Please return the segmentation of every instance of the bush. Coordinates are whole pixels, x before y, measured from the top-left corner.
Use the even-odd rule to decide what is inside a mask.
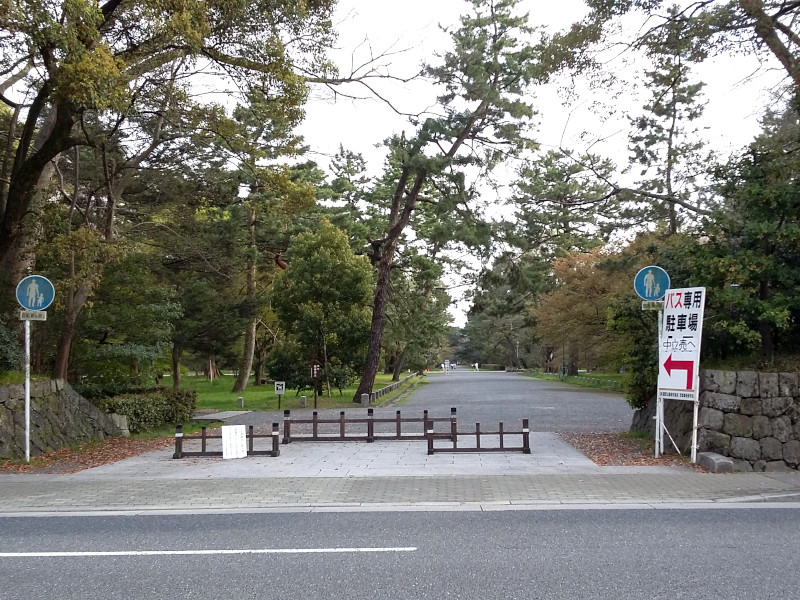
[[[191,419],[196,409],[196,390],[182,390],[175,392],[164,388],[156,392],[133,394],[126,394],[100,400],[97,404],[100,409],[106,412],[126,415],[128,419],[128,427],[131,433],[138,433],[145,430],[184,422]]]
[[[139,394],[139,395],[156,393],[162,391],[163,387],[144,386],[127,382],[101,382],[91,381],[86,383],[76,384],[72,386],[75,391],[85,398],[92,401],[110,398],[117,396]]]
[[[485,364],[478,365],[481,370],[496,371],[505,371],[507,367],[503,364],[495,364],[489,363]]]
[[[11,329],[0,323],[0,372],[16,371],[22,368],[23,353],[15,332]]]

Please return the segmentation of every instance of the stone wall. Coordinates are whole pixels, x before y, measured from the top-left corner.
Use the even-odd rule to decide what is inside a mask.
[[[120,435],[122,431],[113,421],[111,415],[102,412],[78,394],[63,380],[31,382],[30,403],[30,454],[34,456],[82,442]],[[0,459],[21,458],[25,456],[25,412],[24,385],[0,386]]]
[[[732,458],[736,471],[780,471],[800,468],[800,376],[796,373],[760,373],[749,371],[736,372],[707,370],[700,373],[700,409],[698,423],[698,452],[713,452]],[[689,453],[691,444],[693,403],[689,402],[665,401],[665,424],[682,453]],[[653,418],[656,403],[654,399],[647,407],[636,412],[632,428],[655,433],[655,424]],[[664,448],[671,444],[667,437]]]

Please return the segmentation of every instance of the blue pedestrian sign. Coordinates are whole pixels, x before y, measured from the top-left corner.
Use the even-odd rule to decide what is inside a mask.
[[[636,292],[643,300],[650,301],[659,300],[663,298],[670,285],[670,279],[666,271],[660,267],[651,265],[641,269],[634,278],[634,288]]]
[[[49,307],[54,300],[55,292],[53,284],[45,277],[38,275],[34,275],[23,278],[18,284],[16,290],[16,297],[18,302],[24,310],[33,311],[43,311]]]

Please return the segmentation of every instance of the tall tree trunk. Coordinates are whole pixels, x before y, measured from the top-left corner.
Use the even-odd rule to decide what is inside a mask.
[[[244,346],[239,364],[238,376],[231,392],[245,392],[252,366],[256,340],[256,333],[258,322],[258,315],[253,315],[251,320],[245,332]],[[248,229],[250,241],[250,250],[247,261],[247,301],[252,310],[256,311],[256,266],[257,250],[255,237],[256,219],[255,207],[250,206],[248,216]]]
[[[389,221],[390,226],[378,266],[378,277],[374,297],[369,342],[363,375],[353,400],[359,400],[363,394],[371,394],[379,366],[386,309],[388,305],[390,285],[390,275],[401,234],[409,222],[421,189],[429,173],[424,169],[416,169],[406,165],[401,173],[393,198]],[[412,157],[420,151],[424,137],[420,136],[412,151]],[[406,183],[413,177],[414,183],[411,190],[406,190]]]
[[[173,344],[172,353],[172,367],[171,371],[172,375],[172,388],[174,392],[179,392],[181,380],[180,365],[180,361],[182,353],[182,349],[177,344]]]
[[[393,376],[392,381],[396,382],[400,380],[400,376],[405,366],[406,360],[405,355],[405,351],[401,350],[396,358],[393,372]]]
[[[43,175],[51,160],[75,143],[70,136],[74,120],[73,112],[62,103],[53,107],[44,124],[39,130],[35,146],[31,149],[34,134],[38,125],[38,120],[52,88],[45,83],[29,109],[27,119],[18,144],[14,164],[12,168],[5,209],[0,224],[0,272],[9,273],[18,257],[20,248],[24,246],[28,232],[26,228],[30,208]],[[2,282],[7,286],[13,282]]]
[[[53,374],[53,379],[68,379],[68,375],[71,351],[75,333],[76,324],[80,311],[88,298],[89,290],[87,286],[83,284],[76,289],[68,288],[65,292],[64,307],[65,305],[64,321],[59,338]]]

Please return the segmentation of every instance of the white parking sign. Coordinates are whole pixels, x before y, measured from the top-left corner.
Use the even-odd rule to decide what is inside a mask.
[[[282,395],[285,393],[285,389],[286,385],[284,381],[276,381],[274,384],[274,390],[276,395]]]
[[[694,401],[698,392],[698,377],[705,297],[705,288],[668,289],[665,299],[662,328],[660,339],[658,388],[661,398]]]

